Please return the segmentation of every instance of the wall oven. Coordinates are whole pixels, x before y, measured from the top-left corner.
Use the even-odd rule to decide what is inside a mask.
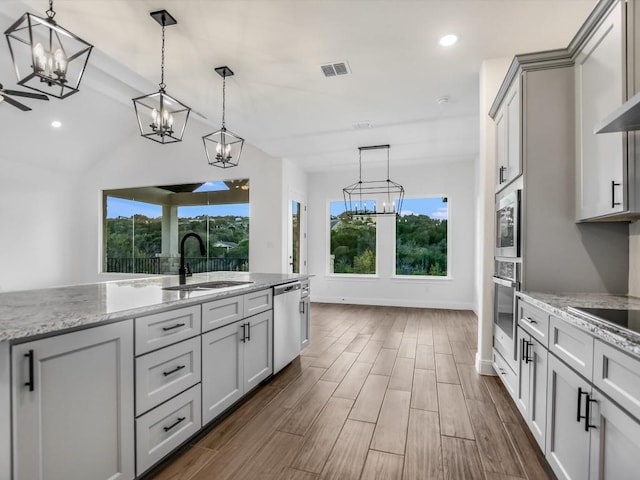
[[[520,232],[520,224],[519,220],[521,192],[520,190],[515,190],[505,196],[496,203],[496,232],[495,257],[507,257],[516,258],[520,256],[519,240]]]
[[[494,324],[493,328],[494,338],[494,347],[512,367],[515,371],[517,366],[516,357],[516,341],[517,337],[516,332],[517,325],[516,320],[516,299],[515,294],[520,288],[520,263],[514,260],[495,260],[495,273],[493,277],[494,287]]]

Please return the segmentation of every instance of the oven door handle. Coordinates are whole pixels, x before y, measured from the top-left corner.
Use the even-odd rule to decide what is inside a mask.
[[[500,278],[500,277],[493,276],[493,282],[506,287],[510,288],[514,288],[518,289],[519,287],[519,282],[512,281]]]

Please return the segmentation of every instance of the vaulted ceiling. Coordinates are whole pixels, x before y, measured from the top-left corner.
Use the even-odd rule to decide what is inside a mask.
[[[185,141],[199,141],[198,136],[220,125],[222,80],[212,69],[226,64],[237,74],[227,81],[227,127],[270,155],[291,159],[312,172],[355,164],[358,146],[391,143],[391,158],[398,163],[474,160],[479,150],[479,105],[479,71],[482,60],[566,46],[595,4],[595,0],[113,0],[55,0],[58,23],[95,45],[81,92],[64,101],[28,102],[34,111],[23,113],[6,105],[0,105],[2,148],[0,159],[37,161],[48,167],[47,151],[38,151],[38,143],[59,154],[54,169],[73,171],[84,169],[119,142],[138,134],[130,98],[157,90],[160,72],[160,28],[148,12],[166,8],[179,22],[166,30],[166,91],[206,116],[206,122],[194,116],[187,128],[195,129]],[[2,0],[0,26],[3,31],[26,10],[42,16],[49,5],[46,0]],[[6,44],[0,44],[0,81],[8,88],[16,88]],[[325,78],[319,65],[347,60],[352,75]],[[437,40],[446,33],[456,33],[460,39],[454,47],[442,48]],[[64,122],[61,131],[53,132],[49,124],[54,117]],[[448,96],[448,103],[438,104],[437,98]]]

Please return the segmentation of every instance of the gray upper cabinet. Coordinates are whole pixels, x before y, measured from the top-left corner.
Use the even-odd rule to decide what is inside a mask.
[[[133,322],[129,320],[21,344],[12,347],[12,360],[14,435],[14,480],[64,479],[69,480],[129,480],[134,478],[133,343]]]
[[[577,53],[575,63],[576,133],[576,161],[577,187],[576,192],[577,220],[586,220],[627,211],[629,207],[626,179],[627,173],[627,155],[626,134],[620,133],[594,134],[595,129],[607,115],[622,104],[626,96],[625,44],[625,3],[617,2]]]
[[[496,154],[497,158],[496,167],[496,192],[501,190],[522,173],[522,163],[520,141],[521,143],[521,123],[520,78],[518,75],[510,87],[499,109],[494,118],[496,130]]]

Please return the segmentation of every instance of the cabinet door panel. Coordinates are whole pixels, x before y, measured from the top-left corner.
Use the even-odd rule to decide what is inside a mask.
[[[310,303],[309,298],[304,298],[301,302],[301,350],[305,348],[309,345],[310,341],[310,333],[311,328],[310,321]]]
[[[589,384],[554,356],[549,354],[548,365],[547,424],[546,457],[556,476],[560,479],[575,480],[588,478],[589,470],[589,450],[590,440],[589,433],[585,431],[584,419],[578,420],[578,396],[579,388],[586,393],[590,392]],[[580,413],[584,414],[586,410],[586,395],[582,395]]]
[[[507,116],[508,125],[507,130],[507,169],[504,175],[507,181],[511,181],[520,175],[521,171],[521,137],[520,126],[521,126],[519,76],[518,76],[515,81],[511,91],[507,96],[506,100]]]
[[[531,348],[530,379],[531,400],[528,421],[531,431],[542,451],[545,451],[546,437],[546,432],[547,390],[548,358],[548,351],[539,343],[536,340],[532,339],[533,344]]]
[[[524,331],[521,327],[517,327],[517,348],[518,370],[516,395],[515,399],[516,405],[525,419],[528,419],[530,415],[529,413],[531,397],[530,369],[530,361],[527,361],[529,351],[531,349],[528,345],[531,338],[529,334]]]
[[[500,190],[505,183],[506,180],[505,175],[505,171],[507,167],[507,119],[505,113],[505,108],[503,107],[497,114],[495,119],[496,135],[496,191]]]
[[[132,320],[56,336],[13,347],[13,409],[15,422],[14,437],[14,480],[58,479],[73,480],[95,479],[100,480],[130,479],[134,477],[133,358],[133,327]],[[25,384],[29,377],[28,358],[24,355],[33,352],[34,371],[32,392]]]
[[[202,387],[203,405],[202,423],[205,424],[214,419],[243,395],[243,358],[241,346],[242,330],[240,326],[241,322],[236,323],[214,330],[202,336]]]
[[[248,338],[244,345],[244,383],[245,393],[256,386],[263,380],[273,373],[272,362],[273,356],[272,351],[273,339],[273,313],[271,310],[254,316],[248,319]]]
[[[593,392],[598,404],[593,407],[594,412],[591,416],[591,423],[596,426],[591,429],[591,457],[590,480],[605,480],[609,479],[622,480],[631,480],[638,477],[638,460],[640,456],[640,424],[612,402],[597,392]]]
[[[605,117],[622,104],[625,90],[624,75],[624,57],[621,1],[619,2],[593,35],[579,54],[576,60],[577,155],[578,185],[577,213],[579,219],[586,219],[625,210],[623,174],[625,147],[624,133],[594,134],[594,129]],[[612,182],[621,186],[615,186],[612,193]],[[613,205],[613,200],[620,205]]]

